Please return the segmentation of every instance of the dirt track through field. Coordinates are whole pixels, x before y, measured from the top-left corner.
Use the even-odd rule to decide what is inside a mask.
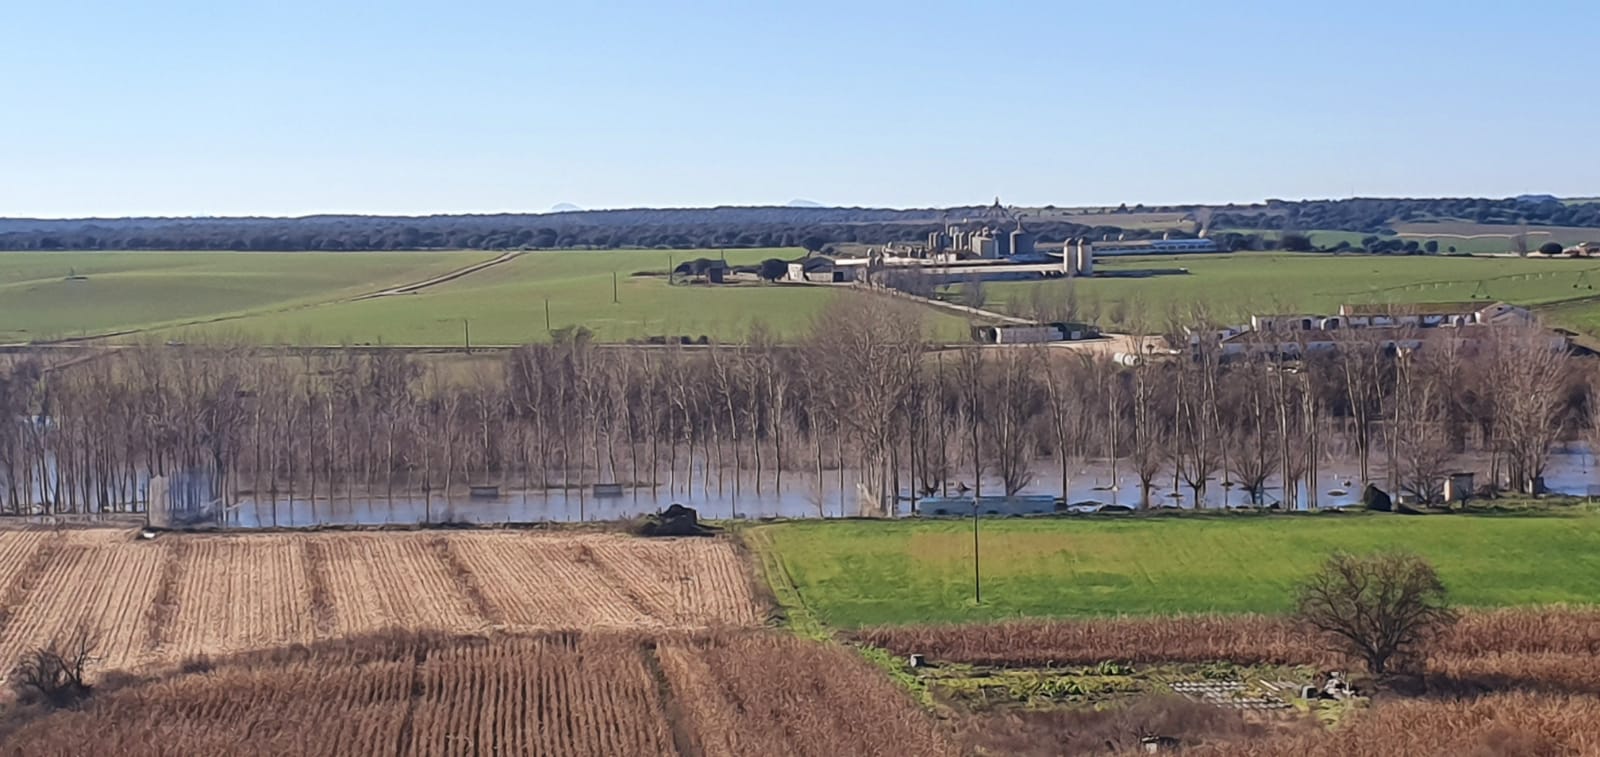
[[[518,252],[508,252],[494,258],[420,281],[338,299],[302,303],[286,307],[275,307],[217,316],[206,317],[148,327],[130,328],[44,341],[38,344],[51,345],[90,343],[100,343],[110,339],[135,335],[151,331],[171,330],[219,323],[248,318],[270,313],[285,313],[321,307],[340,302],[351,302],[396,295],[411,294],[435,286],[453,281],[515,259],[524,253]]]
[[[9,669],[22,654],[83,627],[99,634],[101,669],[129,668],[396,629],[477,633],[489,629],[675,629],[759,625],[765,617],[732,543],[719,539],[639,539],[613,534],[546,534],[513,532],[166,535],[152,541],[138,539],[135,532],[107,529],[71,530],[0,530],[0,669]]]
[[[441,284],[449,282],[510,261],[520,256],[522,252],[507,252],[493,259],[469,266],[425,280],[362,295],[353,298],[354,301],[397,295],[410,294]]]

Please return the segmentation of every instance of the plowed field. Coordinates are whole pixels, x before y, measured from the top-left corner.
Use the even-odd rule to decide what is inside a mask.
[[[146,665],[398,629],[417,631],[477,632],[487,629],[678,629],[759,625],[765,615],[731,542],[719,539],[647,540],[618,535],[499,532],[200,535],[169,534],[146,542],[127,530],[0,530],[0,669],[9,670],[21,654],[86,625],[100,636],[98,669],[137,669]]]
[[[843,647],[765,631],[679,633],[591,632],[456,638],[394,634],[241,655],[196,672],[159,674],[143,680],[112,682],[80,706],[0,724],[0,754],[325,754],[638,756],[665,755],[782,755],[837,757],[844,755],[954,755],[951,744],[931,718],[876,669]]]

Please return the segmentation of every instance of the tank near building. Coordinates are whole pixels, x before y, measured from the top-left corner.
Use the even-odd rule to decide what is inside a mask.
[[[1032,234],[1025,229],[1020,219],[1019,219],[1014,230],[1010,234],[1010,252],[1012,256],[1032,255],[1035,251],[1034,238]]]
[[[1062,246],[1062,270],[1068,277],[1085,276],[1092,276],[1094,269],[1094,253],[1092,244],[1085,238],[1069,238]]]
[[[994,258],[999,257],[999,248],[995,237],[985,232],[980,232],[972,235],[969,240],[969,251],[980,258]]]

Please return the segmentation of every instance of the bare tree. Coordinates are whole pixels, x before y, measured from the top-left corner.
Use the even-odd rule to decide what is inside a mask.
[[[1552,344],[1551,338],[1540,328],[1531,326],[1498,326],[1489,341],[1484,363],[1492,386],[1497,388],[1495,429],[1498,446],[1506,456],[1508,489],[1528,494],[1538,494],[1536,484],[1543,475],[1551,448],[1561,433],[1566,415],[1566,398],[1569,380],[1569,363],[1563,349]]]
[[[1430,564],[1417,556],[1401,553],[1388,553],[1362,557],[1336,552],[1297,589],[1297,620],[1322,636],[1332,649],[1362,660],[1371,674],[1381,678],[1424,662],[1427,643],[1452,624],[1456,617],[1447,604],[1447,592]]]
[[[983,398],[993,406],[988,416],[992,425],[996,465],[1006,496],[1015,496],[1033,480],[1032,468],[1037,445],[1032,421],[1041,411],[1038,388],[1031,381],[1036,370],[1035,351],[1000,348]]]

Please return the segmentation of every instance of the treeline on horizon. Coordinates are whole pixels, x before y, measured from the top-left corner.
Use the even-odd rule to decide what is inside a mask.
[[[1378,482],[1423,501],[1437,501],[1443,476],[1475,458],[1489,465],[1490,480],[1517,490],[1534,489],[1557,442],[1573,437],[1600,442],[1600,418],[1593,410],[1600,374],[1557,349],[1538,328],[1503,327],[1475,346],[1437,337],[1415,355],[1394,355],[1380,338],[1359,330],[1336,332],[1340,349],[1288,367],[1269,354],[1226,361],[1215,344],[1202,342],[1189,359],[1141,361],[1130,367],[1108,357],[1031,347],[937,351],[924,334],[921,310],[894,299],[861,295],[836,298],[798,345],[779,345],[759,325],[745,343],[693,349],[601,349],[578,330],[511,351],[497,368],[444,377],[407,352],[346,349],[317,354],[228,345],[130,346],[52,370],[25,355],[0,374],[0,446],[0,510],[27,513],[43,488],[47,513],[123,511],[146,477],[180,472],[211,477],[212,489],[231,501],[248,491],[258,502],[340,498],[378,502],[399,492],[457,492],[469,484],[561,488],[613,482],[676,492],[738,493],[751,472],[757,494],[793,475],[814,482],[820,501],[866,501],[861,514],[882,514],[900,492],[929,496],[971,481],[979,494],[1015,494],[1036,481],[1042,460],[1053,460],[1062,493],[1086,460],[1110,460],[1137,477],[1144,507],[1165,491],[1178,490],[1199,505],[1222,480],[1263,504],[1271,481],[1284,481],[1283,505],[1315,504],[1330,459],[1354,460],[1360,482]],[[857,471],[859,486],[846,487],[845,470]]]
[[[918,242],[946,223],[985,218],[986,208],[917,209],[727,207],[700,209],[648,209],[585,211],[543,214],[447,215],[413,217],[334,215],[282,218],[0,219],[0,251],[97,250],[374,251],[420,249],[595,249],[640,248],[690,249],[800,247],[818,251],[828,244]],[[1092,226],[1057,220],[1023,220],[1041,243],[1058,243],[1072,237],[1141,239],[1161,236],[1168,231],[1119,225],[1119,216],[1142,212],[1209,212],[1209,228],[1273,231],[1341,230],[1377,234],[1392,231],[1392,223],[1421,220],[1453,220],[1510,225],[1600,226],[1600,203],[1447,198],[1271,201],[1255,205],[1134,207],[1096,212]],[[1271,247],[1271,242],[1237,235],[1219,241],[1225,249]],[[1011,222],[994,218],[988,223],[1007,228]]]

